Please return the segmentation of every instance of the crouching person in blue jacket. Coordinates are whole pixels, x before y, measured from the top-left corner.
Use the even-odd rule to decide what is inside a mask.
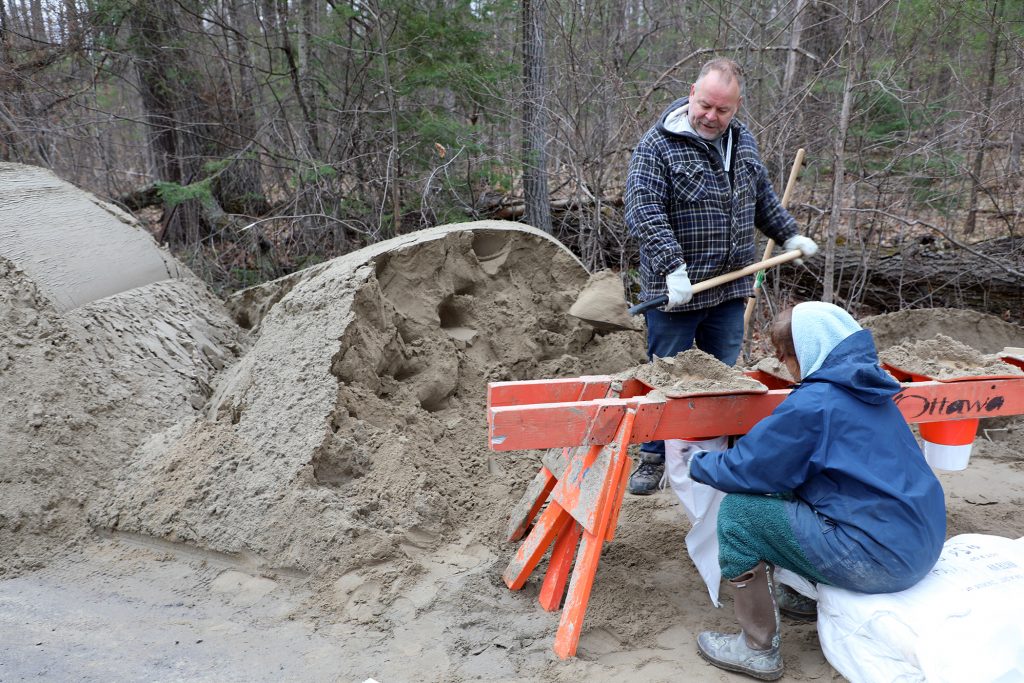
[[[713,665],[768,681],[782,677],[779,610],[782,594],[777,602],[772,576],[773,567],[784,567],[812,581],[864,593],[886,593],[908,589],[925,576],[937,561],[945,538],[944,493],[893,399],[901,386],[879,366],[873,339],[845,310],[822,302],[805,302],[779,314],[770,331],[778,355],[798,383],[786,400],[727,451],[698,451],[689,460],[691,478],[725,492],[718,516],[719,563],[732,593],[741,634],[701,633],[698,640],[699,653]]]

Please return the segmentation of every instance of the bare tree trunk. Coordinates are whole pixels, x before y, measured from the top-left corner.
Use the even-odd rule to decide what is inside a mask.
[[[317,147],[317,153],[319,156],[319,136],[317,128],[318,115],[317,94],[312,74],[314,67],[314,46],[315,42],[313,38],[318,28],[316,11],[313,0],[302,0],[299,9],[299,30],[298,34],[299,44],[298,54],[299,66],[298,72],[300,88],[302,96],[308,110],[309,130],[308,135]]]
[[[201,128],[204,122],[200,92],[186,85],[192,70],[186,53],[179,49],[167,49],[183,29],[190,15],[177,13],[178,5],[167,3],[141,3],[132,7],[128,20],[133,39],[133,49],[141,99],[150,131],[150,145],[155,161],[158,180],[185,186],[200,179],[206,135]],[[204,223],[204,207],[201,199],[186,199],[179,202],[166,202],[160,240],[194,245],[210,231],[211,223]]]
[[[222,132],[229,153],[237,157],[219,175],[215,188],[215,193],[226,211],[253,216],[264,214],[270,208],[265,200],[259,161],[253,154],[239,154],[241,150],[254,148],[261,118],[255,98],[259,94],[253,71],[253,59],[249,46],[249,31],[256,25],[255,8],[247,0],[226,0],[225,10],[234,30],[226,33],[227,51],[233,57],[224,61],[225,77],[228,87],[233,93],[228,116],[232,119]]]
[[[1007,170],[1009,174],[1014,175],[1019,173],[1021,169],[1022,137],[1024,136],[1019,128],[1011,131],[1011,149],[1007,165]],[[1020,125],[1018,116],[1016,125]]]
[[[796,73],[798,50],[800,44],[803,21],[804,10],[807,0],[797,0],[795,10],[790,37],[789,47],[783,81],[782,94],[782,102],[788,102],[791,96]]]
[[[859,15],[859,0],[847,0],[847,41],[842,51],[846,70],[839,124],[833,143],[833,179],[831,208],[826,241],[822,300],[831,304],[834,299],[835,265],[835,253],[842,212],[845,180],[845,148],[849,127],[855,66],[855,54],[854,37],[858,33]]]
[[[279,0],[279,8],[282,48],[288,63],[288,69],[293,91],[301,111],[306,133],[304,141],[307,147],[306,154],[315,158],[319,158],[319,145],[317,137],[316,122],[309,103],[306,99],[302,84],[302,75],[300,71],[300,64],[301,58],[292,44],[289,32],[287,19],[289,10],[288,0]]]
[[[9,22],[4,0],[0,0],[0,72],[5,72],[13,67],[11,58]],[[0,160],[11,161],[13,157],[14,139],[14,128],[9,127],[5,116],[0,118]],[[5,112],[8,108],[6,101],[7,89],[2,89],[0,93],[0,112]]]
[[[4,0],[0,0],[0,60],[5,66],[11,63],[9,42],[10,38],[9,30],[10,28]]]
[[[968,205],[968,213],[964,226],[964,233],[969,235],[973,233],[976,227],[977,199],[983,171],[984,149],[991,124],[992,106],[999,44],[1000,28],[998,24],[1002,14],[1002,0],[995,0],[992,7],[991,15],[988,69],[987,80],[982,112],[979,113],[980,122],[976,144],[976,150],[971,172],[971,187]]]
[[[156,165],[157,177],[161,180],[182,183],[183,175],[179,157],[177,107],[174,95],[178,92],[174,79],[174,66],[165,54],[161,54],[160,46],[169,42],[168,36],[174,34],[164,14],[156,15],[156,9],[137,8],[130,18],[131,30],[134,36],[138,59],[137,69],[141,99],[146,111],[146,121],[151,131],[150,145]]]
[[[23,5],[17,0],[12,0],[10,11],[8,18],[8,30],[16,30],[21,29],[23,33],[27,33],[27,23],[25,18]]]
[[[76,48],[80,47],[82,40],[82,33],[81,18],[79,10],[75,0],[64,0],[63,9],[64,19],[61,24],[66,36],[65,40]]]
[[[31,14],[31,34],[34,39],[42,42],[46,42],[47,38],[41,2],[40,0],[32,0],[30,8]]]
[[[389,183],[393,220],[392,230],[395,235],[400,231],[402,211],[401,204],[401,189],[399,185],[401,162],[399,144],[398,117],[397,103],[391,77],[389,59],[386,36],[380,14],[380,3],[375,1],[373,5],[377,31],[379,51],[384,81],[384,90],[389,109],[391,128],[390,132],[391,140],[391,147],[386,166],[386,179]]]
[[[286,20],[282,19],[279,23],[277,15],[277,8],[275,0],[257,0],[260,6],[260,20],[264,28],[265,33],[268,35],[272,34],[280,24],[284,24]]]
[[[546,0],[522,0],[522,39],[524,96],[522,108],[522,146],[523,188],[526,207],[526,222],[548,233],[552,232],[547,175],[547,125],[544,33],[543,28]]]
[[[1022,169],[1021,157],[1024,140],[1024,87],[1021,83],[1019,75],[1024,65],[1024,58],[1019,51],[1015,51],[1016,56],[1014,71],[1017,75],[1012,92],[1013,110],[1011,140],[1011,149],[1007,165],[1007,170],[1010,175],[1018,175]]]

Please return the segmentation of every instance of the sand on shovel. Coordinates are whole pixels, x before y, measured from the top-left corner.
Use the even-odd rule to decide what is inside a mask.
[[[619,375],[620,379],[636,379],[646,384],[667,397],[674,397],[705,394],[758,393],[768,392],[766,386],[744,374],[741,370],[727,365],[710,355],[697,349],[690,349],[672,357],[655,359],[652,363],[640,365]]]
[[[622,329],[633,330],[637,329],[628,313],[622,282],[619,276],[609,269],[605,269],[592,274],[569,311],[570,314],[586,322],[596,328],[604,330],[613,330]]]
[[[762,359],[750,368],[750,370],[763,372],[769,375],[791,382],[795,381],[785,364],[771,355]]]
[[[1003,349],[998,355],[1003,358],[1010,358],[1018,360],[1024,360],[1024,348],[1007,346],[1003,348]]]
[[[940,380],[968,377],[1014,375],[1024,375],[1023,370],[1001,360],[997,354],[984,354],[971,347],[942,334],[937,334],[934,338],[920,341],[907,342],[881,351],[879,357],[881,362],[908,372]]]

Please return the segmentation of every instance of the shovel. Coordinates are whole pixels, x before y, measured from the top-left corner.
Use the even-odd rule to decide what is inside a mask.
[[[805,154],[804,148],[799,148],[796,154],[781,202],[783,208],[788,209],[791,198],[800,172],[803,166]],[[755,279],[753,296],[748,299],[744,314],[744,337],[750,332],[750,321],[762,285],[763,273],[759,273]],[[769,239],[762,257],[764,260],[770,257],[775,245],[774,240]]]
[[[794,249],[734,271],[705,280],[693,285],[692,290],[694,295],[712,288],[771,267],[797,259],[804,255],[799,249]],[[662,295],[628,308],[629,315],[638,315],[649,309],[666,304],[668,300],[668,295]]]
[[[632,322],[631,317],[640,314],[649,309],[666,304],[669,300],[666,294],[628,308],[621,282],[618,275],[607,269],[595,273],[584,287],[569,313],[598,329],[611,331],[624,330],[640,331]],[[693,293],[695,294],[771,267],[800,258],[803,253],[799,250],[792,250],[731,272],[694,284]]]

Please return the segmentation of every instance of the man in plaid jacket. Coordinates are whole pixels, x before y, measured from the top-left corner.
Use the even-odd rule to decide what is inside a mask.
[[[755,263],[755,227],[788,250],[800,249],[808,258],[818,251],[814,241],[797,233],[796,222],[782,206],[771,185],[750,130],[734,119],[742,100],[742,72],[734,61],[722,58],[705,63],[688,96],[675,101],[641,139],[633,153],[628,172],[625,202],[627,227],[640,246],[641,300],[668,294],[665,310],[651,309],[646,312],[648,357],[671,357],[694,345],[729,365],[735,364],[742,345],[745,299],[753,294],[753,278],[748,276],[694,295],[691,281],[699,282]],[[651,441],[641,447],[641,464],[628,481],[631,494],[653,494],[664,471],[664,443]]]

